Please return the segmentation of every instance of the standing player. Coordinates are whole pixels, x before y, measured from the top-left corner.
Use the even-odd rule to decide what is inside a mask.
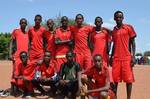
[[[16,29],[12,32],[10,46],[10,51],[9,55],[10,53],[10,58],[13,62],[13,69],[12,78],[11,82],[14,82],[14,73],[16,69],[15,69],[21,61],[20,58],[19,53],[20,55],[20,52],[24,51],[28,52],[28,45],[29,41],[28,34],[25,30],[27,25],[27,20],[24,18],[23,17],[20,21],[20,29]],[[12,93],[13,93],[15,92],[14,88],[15,90],[14,86],[10,86],[12,87]]]
[[[112,37],[114,43],[112,51],[111,59],[112,69],[113,78],[115,83],[115,89],[114,91],[116,95],[116,99],[117,97],[117,89],[118,83],[122,81],[122,80],[126,83],[127,93],[127,99],[131,99],[132,83],[134,82],[134,78],[132,68],[134,66],[135,58],[135,40],[136,34],[132,26],[127,24],[123,24],[123,21],[124,17],[123,12],[119,11],[116,11],[114,14],[114,20],[115,20],[117,25],[115,26],[113,30]]]
[[[52,56],[51,54],[52,58],[54,58],[55,52],[55,48],[54,35],[55,34],[54,29],[54,21],[52,19],[48,19],[47,24],[48,30],[44,33],[44,37],[45,41],[44,43],[46,43],[46,50],[52,52]]]
[[[44,48],[44,44],[43,40],[44,36],[45,28],[41,26],[42,18],[42,16],[40,15],[36,15],[34,20],[35,22],[35,26],[30,28],[28,32],[29,32],[30,47],[29,53],[31,62],[33,60],[37,60],[37,61],[43,58]]]
[[[108,61],[109,57],[108,54],[109,56],[110,45],[110,41],[111,37],[110,39],[110,33],[109,35],[108,29],[107,29],[103,27],[102,28],[103,21],[101,17],[96,17],[95,20],[95,24],[96,26],[93,30],[92,36],[91,39],[93,45],[93,49],[92,56],[96,56],[94,55],[98,54],[102,55],[103,59],[103,64],[104,62],[103,66],[108,66]]]
[[[75,26],[71,26],[71,31],[73,32],[74,42],[75,42],[74,51],[76,55],[76,61],[80,64],[82,69],[85,69],[90,68],[91,64],[91,53],[90,49],[88,45],[89,45],[88,42],[89,35],[92,31],[93,27],[91,26],[86,25],[84,26],[83,24],[84,18],[82,14],[78,14],[77,13],[76,18],[75,20],[77,25]]]
[[[61,22],[62,26],[56,29],[55,38],[56,50],[55,59],[56,57],[57,67],[58,72],[60,69],[61,64],[65,62],[66,62],[66,53],[70,50],[71,50],[72,41],[72,37],[70,29],[68,26],[68,18],[65,16],[64,15],[61,19]]]

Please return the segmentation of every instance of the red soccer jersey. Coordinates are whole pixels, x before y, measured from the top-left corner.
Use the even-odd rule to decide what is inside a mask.
[[[54,35],[56,33],[49,32],[51,31],[46,31],[44,34],[44,38],[46,39],[47,45],[47,49],[45,50],[48,50],[52,52],[52,56],[56,55],[55,54],[55,48]]]
[[[40,28],[36,30],[34,27],[31,27],[29,30],[29,39],[31,39],[31,44],[30,57],[37,57],[42,56],[42,55],[44,52],[43,42],[44,32],[46,31],[44,27],[41,26]]]
[[[91,26],[83,26],[80,28],[79,28],[76,26],[71,26],[71,31],[73,32],[73,36],[75,41],[75,48],[74,49],[75,53],[82,53],[89,54],[90,52],[90,50],[88,44],[88,39],[89,33],[91,33],[93,29],[93,27]]]
[[[118,60],[128,60],[132,57],[131,56],[129,49],[129,39],[132,38],[136,37],[136,34],[132,26],[131,25],[123,24],[124,25],[120,28],[114,27],[114,29],[112,35],[112,39],[114,43],[114,58]]]
[[[72,35],[69,27],[68,26],[67,30],[64,30],[61,28],[56,29],[55,37],[55,41],[57,39],[63,40],[61,41],[67,40],[71,40],[72,39]],[[62,44],[60,45],[56,45],[56,56],[59,55],[66,55],[66,54],[70,49],[68,45],[69,44]]]
[[[16,65],[16,69],[14,75],[17,76],[23,76],[27,78],[25,79],[32,80],[34,76],[34,72],[36,71],[34,71],[36,64],[36,62],[34,61],[30,62],[32,61],[28,61],[26,66],[22,66],[24,65],[21,63],[17,66]]]
[[[54,66],[53,62],[52,64],[51,62],[47,68],[46,65],[43,63],[40,67],[40,72],[41,70],[42,77],[44,77],[48,78],[53,76],[55,72]]]
[[[107,62],[108,60],[107,47],[109,46],[107,46],[111,39],[110,35],[109,34],[106,29],[102,28],[102,30],[97,32],[96,30],[95,32],[95,28],[92,34],[91,40],[93,44],[94,47],[92,55],[94,56],[94,55],[98,54],[102,55],[104,61]]]
[[[89,87],[93,87],[90,89],[96,89],[104,87],[106,85],[106,81],[108,72],[108,69],[105,67],[103,67],[102,71],[100,71],[96,68],[98,67],[93,66],[95,67],[93,67],[90,69],[84,74],[88,75],[86,76],[92,79],[92,81],[91,86],[89,83]],[[91,96],[99,96],[100,95],[99,92],[95,92],[91,93]]]
[[[19,58],[19,56],[20,52],[24,51],[28,52],[28,44],[29,42],[28,33],[24,33],[20,30],[22,29],[15,29],[12,33],[11,38],[14,40],[16,40],[16,45],[17,49],[14,55],[15,58]]]

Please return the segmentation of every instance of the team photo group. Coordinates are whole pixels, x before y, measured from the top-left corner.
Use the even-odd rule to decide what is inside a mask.
[[[117,99],[117,93],[118,83],[122,82],[122,81],[126,83],[126,89],[127,99],[131,99],[132,88],[132,84],[135,80],[134,81],[133,69],[135,62],[135,41],[136,33],[131,25],[123,23],[124,15],[122,11],[116,11],[113,16],[116,24],[112,30],[102,26],[103,25],[103,21],[102,17],[98,16],[93,20],[94,26],[90,25],[84,23],[84,16],[81,14],[77,14],[74,20],[76,25],[69,25],[69,18],[66,16],[62,16],[60,20],[61,26],[56,27],[54,20],[48,19],[46,23],[46,27],[41,25],[42,21],[42,16],[39,14],[35,15],[34,20],[35,23],[34,26],[27,29],[28,23],[27,18],[21,18],[19,23],[20,25],[19,29],[14,29],[11,35],[10,50],[9,56],[12,61],[12,70],[10,95],[17,97],[21,93],[22,97],[27,99],[31,97],[55,97],[59,95],[62,98],[77,99],[75,98],[88,99]]]

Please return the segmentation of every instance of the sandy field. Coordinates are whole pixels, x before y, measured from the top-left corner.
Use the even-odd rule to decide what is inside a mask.
[[[150,66],[136,65],[134,68],[135,80],[136,80],[134,84],[133,83],[132,99],[150,99],[149,97],[150,95]],[[12,64],[11,61],[0,61],[0,89],[6,89],[10,87],[10,80],[12,68]],[[120,83],[119,85],[118,94],[118,99],[126,99],[126,87],[124,83]],[[15,97],[10,96],[5,99],[15,99]],[[21,99],[20,97],[17,99]],[[1,99],[1,96],[0,98]]]

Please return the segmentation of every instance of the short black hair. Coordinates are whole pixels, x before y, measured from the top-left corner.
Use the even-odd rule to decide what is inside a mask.
[[[20,53],[20,57],[24,52],[27,56],[28,53],[25,51],[21,51]]]
[[[68,21],[68,17],[66,16],[62,16],[61,19],[62,21],[65,17]]]
[[[24,18],[21,18],[20,20],[20,24],[22,20],[25,20],[26,22],[28,21]]]
[[[78,16],[81,16],[83,20],[84,18],[82,14],[77,14],[76,16],[76,20]]]
[[[95,22],[97,19],[101,19],[103,22],[103,19],[99,16],[98,16],[95,18]]]
[[[42,20],[42,16],[39,14],[38,14],[34,17],[37,18],[35,17],[40,17]]]
[[[95,54],[93,58],[96,59],[94,58],[98,56],[102,58],[102,55],[100,54]]]
[[[123,12],[118,10],[118,12],[117,10],[114,14],[114,18],[118,13],[121,13],[123,16]]]

